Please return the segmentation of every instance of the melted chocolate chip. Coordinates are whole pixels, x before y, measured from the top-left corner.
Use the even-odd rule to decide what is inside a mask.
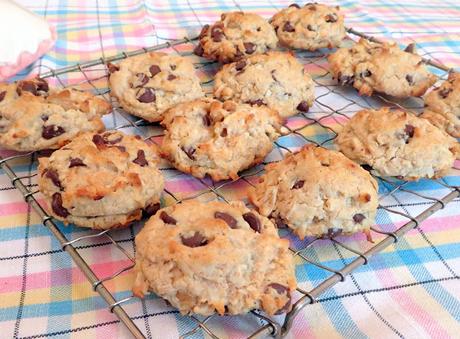
[[[122,152],[126,152],[126,147],[122,146],[113,146],[116,148],[120,151]]]
[[[235,67],[236,71],[241,71],[245,68],[246,64],[246,61],[242,60],[240,61],[238,61],[235,65]]]
[[[208,240],[202,235],[198,232],[195,232],[193,236],[189,237],[187,237],[181,236],[181,238],[182,244],[188,247],[194,248],[204,246],[208,244]]]
[[[107,66],[109,73],[111,74],[115,72],[120,70],[119,66],[111,63],[108,63]]]
[[[416,48],[416,47],[415,43],[410,43],[412,44],[407,45],[405,49],[403,50],[406,52],[410,53],[414,53]]]
[[[65,129],[60,126],[52,125],[48,125],[50,126],[43,126],[42,131],[42,137],[45,139],[51,139],[65,133]]]
[[[47,121],[49,118],[47,115],[43,114],[40,116],[40,117],[42,121]]]
[[[226,137],[228,134],[227,128],[223,128],[220,134],[221,137]]]
[[[159,216],[162,221],[167,224],[176,225],[177,221],[172,217],[168,215],[165,211],[162,211]]]
[[[284,221],[278,216],[274,219],[277,229],[282,229],[287,228],[287,227]]]
[[[211,38],[212,38],[214,42],[221,42],[224,36],[224,34],[221,26],[213,26],[211,29]]]
[[[293,189],[299,189],[303,187],[305,182],[304,180],[300,180],[296,181],[292,188]]]
[[[83,163],[82,159],[78,158],[71,158],[70,161],[69,168],[76,167],[86,167],[87,165]]]
[[[144,103],[148,103],[155,102],[156,100],[156,96],[154,90],[150,88],[145,88],[144,92],[137,98],[138,101]]]
[[[197,160],[196,159],[194,155],[194,153],[197,151],[193,148],[190,148],[192,147],[186,149],[185,147],[181,147],[181,150],[187,155],[189,159],[193,160]]]
[[[442,88],[444,89],[440,89],[438,93],[439,96],[444,99],[448,97],[448,95],[452,92],[452,88]]]
[[[405,127],[404,131],[409,138],[412,138],[414,135],[415,127],[413,125],[407,124]]]
[[[223,212],[215,212],[214,217],[217,219],[221,219],[226,222],[229,227],[233,229],[235,229],[237,225],[237,222],[235,218],[228,214]]]
[[[203,121],[204,126],[208,127],[211,126],[212,123],[210,115],[208,113],[204,115],[202,119]]]
[[[18,95],[20,95],[24,92],[29,92],[36,96],[38,96],[38,90],[37,86],[34,81],[30,81],[24,80],[26,81],[22,81],[18,82],[17,90]]]
[[[37,90],[39,91],[48,92],[49,90],[49,86],[45,79],[39,78],[36,79]]]
[[[153,65],[149,67],[149,71],[150,71],[152,79],[155,75],[156,75],[161,72],[161,70],[159,66],[157,65]]]
[[[325,20],[325,21],[329,23],[333,23],[337,22],[338,18],[336,14],[334,13],[333,13],[326,15]]]
[[[288,21],[284,24],[283,29],[283,31],[288,32],[293,32],[295,31],[295,27],[291,25],[292,24]]]
[[[61,190],[63,190],[63,188],[58,175],[57,171],[53,169],[47,169],[46,172],[45,177],[49,178],[53,183],[53,184]]]
[[[367,171],[370,171],[374,169],[369,165],[367,164],[362,164],[361,167]]]
[[[293,7],[299,9],[300,9],[300,6],[298,4],[294,3],[291,4],[287,7]]]
[[[194,54],[198,56],[202,57],[204,53],[204,50],[202,46],[200,45],[202,44],[198,44],[194,49]]]
[[[256,49],[256,45],[250,42],[246,42],[244,43],[243,43],[245,50],[246,54],[250,54],[254,53]]]
[[[200,39],[204,37],[207,33],[209,29],[210,26],[207,24],[203,26],[199,36]]]
[[[330,239],[331,238],[335,237],[339,235],[343,232],[343,229],[339,228],[329,228],[328,231],[327,235]]]
[[[316,31],[313,27],[312,25],[308,24],[307,27],[308,30],[313,32]]]
[[[352,85],[354,81],[354,76],[342,75],[339,72],[338,78],[338,82],[342,85],[348,85],[346,84]]]
[[[171,81],[177,78],[178,77],[172,74],[169,74],[167,78],[168,81]]]
[[[298,110],[302,112],[307,113],[309,110],[309,106],[307,102],[306,101],[302,101],[298,104],[297,109]]]
[[[246,103],[252,106],[254,105],[259,106],[265,105],[264,104],[264,103],[262,99],[258,99],[254,100],[246,101]]]
[[[96,145],[99,150],[100,146],[106,145],[106,142],[102,136],[98,134],[94,134],[92,138],[92,142]]]
[[[0,102],[3,101],[5,97],[7,92],[6,91],[2,91],[1,93],[0,91]]]
[[[413,77],[413,76],[408,74],[405,78],[406,80],[409,84],[409,85],[413,85],[414,84]]]
[[[250,212],[243,214],[243,218],[255,232],[260,233],[261,229],[261,224],[259,219],[254,213]]]
[[[358,213],[359,214],[355,214],[353,217],[353,221],[356,223],[362,223],[362,222],[365,218],[366,217],[362,214]]]
[[[64,218],[68,216],[70,214],[67,209],[62,206],[62,197],[60,193],[57,192],[52,195],[52,199],[51,206],[53,211],[56,215]]]
[[[362,78],[365,77],[368,77],[372,75],[372,72],[370,70],[366,70],[360,74],[361,79]]]
[[[133,163],[137,164],[142,167],[149,165],[145,157],[145,152],[142,150],[138,150],[137,155],[137,156],[133,161]]]
[[[151,204],[146,206],[143,210],[143,217],[148,217],[154,215],[160,208],[160,203],[154,203],[156,204]]]
[[[104,142],[104,143],[113,145],[118,143],[119,142],[123,139],[123,136],[119,135],[117,138],[109,140],[108,138],[113,134],[109,132],[107,132],[102,135]]]
[[[136,79],[134,83],[133,82],[133,86],[134,88],[143,87],[149,80],[149,79],[147,75],[143,73],[137,73],[136,75]]]
[[[170,67],[170,69],[174,71],[174,69],[175,71],[177,66],[175,64],[171,64]]]

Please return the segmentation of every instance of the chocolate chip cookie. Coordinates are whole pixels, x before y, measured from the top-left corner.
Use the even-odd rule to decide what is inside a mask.
[[[259,182],[249,192],[250,201],[256,206],[262,215],[272,218],[280,228],[286,225],[301,239],[307,236],[313,236],[349,234],[361,231],[366,232],[374,223],[378,201],[377,189],[378,185],[375,179],[366,171],[340,153],[311,145],[306,145],[297,153],[287,155],[284,160],[266,166],[266,173],[259,178]]]
[[[170,303],[183,314],[194,314],[209,315],[214,313],[231,315],[245,313],[254,309],[260,309],[271,315],[290,311],[291,294],[296,287],[293,258],[288,249],[289,241],[279,238],[274,226],[268,219],[249,209],[240,202],[225,203],[216,201],[206,203],[191,200],[159,210],[147,223],[135,239],[136,251],[135,281],[132,292],[141,298],[150,290]]]
[[[240,12],[231,12],[221,14],[221,19],[212,25],[205,25],[202,29],[199,43],[194,52],[198,55],[211,60],[217,60],[223,63],[228,63],[249,55],[253,55],[263,53],[270,49],[276,48],[278,39],[272,26],[263,18],[257,14]]]
[[[200,85],[200,80],[195,72],[193,64],[187,58],[156,52],[152,52],[128,58],[115,65],[109,65],[111,95],[116,97],[123,109],[132,114],[152,122],[161,121],[166,110],[179,103],[195,99],[204,95]]]
[[[340,42],[345,38],[344,16],[340,11],[338,6],[334,7],[315,3],[309,3],[302,7],[296,4],[293,4],[277,13],[271,18],[271,23],[275,30],[281,45],[291,48],[298,49],[306,49],[312,51],[322,48],[331,48],[339,46]]]
[[[381,176],[394,176],[406,180],[417,180],[421,178],[438,178],[446,175],[456,159],[460,154],[460,150],[456,140],[440,129],[434,126],[424,119],[400,110],[391,111],[388,107],[377,110],[362,110],[352,117],[339,133],[336,142],[342,152],[349,158],[359,163],[371,166]]]
[[[237,180],[239,171],[246,169],[261,162],[264,158],[273,148],[273,141],[280,136],[282,121],[278,113],[265,106],[252,106],[231,101],[222,102],[213,99],[205,98],[177,105],[166,113],[162,123],[166,129],[161,150],[162,154],[170,160],[175,167],[198,178],[202,178],[207,174],[215,181],[231,178]]]
[[[61,90],[51,89],[45,79],[35,79],[31,80],[25,80],[10,84],[0,83],[0,146],[8,149],[20,151],[34,151],[46,149],[56,149],[67,143],[79,134],[88,131],[96,132],[105,130],[101,116],[110,112],[111,106],[104,100],[96,97],[88,92],[84,92],[71,88]]]
[[[328,57],[331,72],[341,85],[352,85],[359,90],[359,95],[372,95],[374,91],[401,98],[423,95],[431,85],[435,83],[437,79],[435,75],[429,72],[421,57],[411,48],[411,52],[401,50],[395,43],[382,43],[384,44],[372,43],[365,39],[360,39],[360,41],[350,48],[341,48],[337,51]]]
[[[56,151],[48,158],[40,158],[38,180],[39,187],[49,208],[49,213],[59,220],[84,227],[103,229],[123,227],[133,221],[141,218],[143,210],[149,213],[159,208],[159,200],[164,184],[163,176],[157,168],[158,158],[156,147],[145,142],[136,136],[132,136],[119,132],[110,131],[101,134],[87,133],[83,134],[61,149]]]
[[[240,61],[225,65],[216,75],[215,80],[214,93],[216,97],[225,100],[230,99],[258,106],[265,105],[279,112],[282,117],[288,117],[301,112],[307,112],[314,101],[314,84],[309,74],[305,72],[303,65],[290,53],[278,52],[269,52],[265,54],[252,56]]]
[[[460,138],[460,73],[450,73],[448,79],[440,87],[435,89],[426,95],[425,100],[425,109],[421,117],[429,120],[433,124],[443,129],[453,137]]]

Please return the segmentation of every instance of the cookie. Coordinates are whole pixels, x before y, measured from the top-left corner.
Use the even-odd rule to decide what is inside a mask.
[[[350,234],[361,231],[368,232],[374,221],[378,204],[377,182],[369,173],[340,153],[311,145],[306,145],[299,152],[287,155],[282,161],[270,164],[265,167],[266,172],[259,178],[259,182],[249,192],[250,201],[254,204],[262,215],[272,218],[279,227],[287,226],[301,239],[307,236]]]
[[[379,92],[392,96],[402,98],[413,96],[420,96],[424,94],[430,86],[436,82],[437,78],[435,75],[429,72],[421,57],[412,50],[412,52],[403,51],[394,43],[385,43],[381,44],[369,42],[365,39],[360,39],[360,41],[350,48],[341,48],[328,57],[331,72],[341,85],[352,85],[359,90],[360,95],[371,95],[375,92]]]
[[[278,40],[272,26],[263,18],[257,14],[240,12],[232,12],[228,13],[223,13],[220,20],[211,25],[205,25],[202,29],[198,46],[194,50],[195,54],[199,55],[211,60],[217,60],[223,63],[231,62],[250,55],[260,54],[276,47]]]
[[[300,49],[304,49],[312,51],[322,48],[329,48],[338,47],[346,35],[344,24],[344,15],[341,14],[339,6],[334,7],[315,3],[309,3],[302,7],[296,4],[292,4],[287,8],[282,10],[274,15],[270,21],[277,34],[280,44],[289,48]]]
[[[140,117],[150,122],[161,121],[166,110],[179,103],[195,99],[204,95],[200,85],[200,81],[191,62],[187,58],[156,52],[151,52],[125,59],[116,65],[109,64],[111,95],[117,99],[122,108],[133,115]]]
[[[63,222],[96,229],[103,229],[123,227],[133,221],[141,218],[143,210],[150,212],[157,207],[164,184],[163,176],[157,168],[158,158],[156,147],[143,141],[139,137],[127,135],[120,132],[109,131],[102,134],[87,133],[83,134],[61,149],[56,151],[48,158],[39,158],[38,179],[39,188],[49,208],[50,214]]]
[[[273,148],[273,143],[280,135],[282,120],[276,112],[264,106],[252,106],[231,101],[222,102],[212,99],[205,98],[177,105],[168,111],[162,123],[166,129],[161,149],[162,154],[171,161],[175,167],[198,178],[202,178],[207,174],[215,181],[238,178],[238,172],[260,163]]]
[[[304,67],[292,54],[280,52],[269,52],[265,54],[252,56],[234,63],[225,65],[216,75],[215,80],[214,93],[216,97],[226,101],[230,99],[254,105],[265,105],[279,112],[282,117],[294,116],[298,111],[307,113],[314,100],[314,85],[310,75],[305,72]]]
[[[453,137],[460,138],[460,73],[450,73],[447,81],[444,81],[440,87],[435,89],[426,95],[425,100],[425,109],[421,117],[427,119],[436,126],[443,129]]]
[[[394,176],[406,180],[417,180],[421,178],[438,178],[446,175],[453,164],[460,151],[456,140],[424,119],[400,110],[392,111],[388,107],[377,110],[361,110],[353,116],[339,133],[336,142],[341,151],[349,158],[361,164],[370,165],[380,176]]]
[[[273,224],[266,218],[247,208],[240,202],[225,203],[216,201],[206,203],[191,200],[159,210],[147,223],[135,239],[136,251],[135,281],[132,289],[136,296],[143,297],[149,290],[166,300],[183,314],[194,314],[209,315],[214,313],[231,315],[245,313],[254,309],[260,309],[271,315],[289,311],[291,294],[296,286],[293,258],[288,249],[289,243],[287,239],[280,239]]]
[[[61,90],[50,89],[47,82],[43,79],[35,79],[31,80],[25,80],[10,84],[0,84],[0,146],[4,148],[19,151],[35,151],[47,149],[56,149],[67,143],[82,132],[99,132],[105,129],[101,116],[111,111],[111,106],[104,100],[96,97],[88,92],[84,92],[71,88]]]

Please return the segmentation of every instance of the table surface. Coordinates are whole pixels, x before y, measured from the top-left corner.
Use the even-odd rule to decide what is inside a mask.
[[[460,198],[455,200],[401,240],[388,248],[320,298],[317,303],[307,306],[297,320],[288,337],[296,338],[317,337],[389,338],[396,337],[458,337],[460,328]],[[0,337],[130,337],[128,333],[99,296],[94,293],[83,275],[23,200],[4,173],[0,175]],[[243,1],[206,0],[170,1],[101,0],[95,1],[20,0],[22,4],[48,20],[57,29],[58,39],[55,48],[22,74],[48,70],[161,43],[167,39],[195,35],[203,24],[215,22],[221,12],[240,9],[258,13],[267,18],[293,1]],[[355,1],[338,2],[346,16],[347,26],[373,35],[406,43],[416,41],[421,55],[439,60],[450,67],[460,68],[460,4],[455,1]],[[156,298],[154,312],[146,312],[145,304],[127,304],[141,330],[156,338],[175,338],[189,330],[193,324]],[[90,244],[81,250],[86,251],[88,261],[100,275],[109,274],[121,263],[127,263],[110,246],[94,255]],[[218,330],[220,336],[230,338],[241,337],[243,328],[248,326],[243,319],[232,319]],[[112,285],[118,299],[128,295],[132,276],[129,272]],[[425,193],[437,190],[425,182],[413,185],[414,190]],[[34,170],[34,163],[22,163],[16,169],[24,175]],[[395,205],[411,213],[416,209],[411,202],[395,201]],[[63,230],[70,238],[85,234],[84,230],[69,227]],[[298,274],[298,279],[305,283],[310,276]]]

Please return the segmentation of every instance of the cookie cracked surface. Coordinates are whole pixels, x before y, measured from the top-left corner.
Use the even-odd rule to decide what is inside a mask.
[[[116,97],[123,109],[132,114],[152,122],[161,121],[166,110],[179,103],[202,97],[204,94],[200,85],[200,81],[191,62],[186,58],[157,52],[148,53],[128,58],[115,65],[109,64],[111,96]]]
[[[378,185],[375,179],[366,171],[340,153],[311,145],[306,145],[299,152],[287,155],[282,161],[267,165],[265,174],[261,176],[255,187],[249,191],[249,198],[261,214],[274,219],[279,226],[287,225],[301,239],[307,236],[315,236],[345,234],[349,234],[368,230],[374,223],[378,201],[377,189]]]
[[[175,167],[198,178],[202,178],[207,174],[215,181],[226,179],[237,179],[239,171],[246,169],[261,162],[264,158],[273,148],[273,141],[280,136],[282,120],[276,112],[264,106],[252,106],[231,101],[222,102],[213,99],[205,98],[178,105],[168,111],[162,123],[166,129],[161,150],[162,154],[170,160]]]
[[[49,158],[40,158],[38,172],[40,190],[43,195],[52,215],[59,220],[80,226],[98,229],[116,228],[125,226],[131,222],[141,218],[143,209],[150,212],[159,201],[164,184],[162,173],[157,169],[158,157],[156,147],[145,142],[139,138],[113,131],[100,134],[88,133],[81,135],[63,148],[54,152]]]
[[[306,49],[312,51],[322,48],[329,48],[338,47],[340,43],[345,37],[344,16],[340,11],[339,6],[335,7],[314,3],[309,3],[302,7],[298,5],[293,4],[277,13],[272,17],[271,22],[272,26],[274,27],[281,45],[291,48],[298,49]]]
[[[0,146],[9,149],[19,151],[34,151],[59,148],[83,132],[99,132],[105,129],[101,116],[110,112],[111,107],[106,101],[95,96],[88,92],[83,92],[73,88],[69,88],[61,90],[50,88],[45,79],[34,79],[20,81],[10,84],[0,84]]]
[[[199,44],[195,49],[195,54],[199,55],[211,60],[217,60],[223,63],[231,62],[250,55],[260,54],[276,47],[278,40],[272,26],[263,18],[257,14],[240,12],[232,12],[228,13],[223,13],[220,20],[211,25],[205,25],[201,31]]]
[[[369,96],[376,92],[383,93],[392,96],[402,98],[413,96],[421,96],[436,82],[437,78],[435,75],[429,72],[421,57],[413,52],[407,52],[402,50],[394,43],[386,43],[380,44],[370,42],[363,38],[350,48],[341,48],[329,56],[328,59],[333,76],[342,85],[352,85],[358,90],[360,95],[365,95]]]
[[[290,297],[296,286],[293,258],[288,249],[289,244],[288,240],[280,239],[274,226],[268,219],[249,209],[241,202],[224,203],[215,201],[206,203],[191,200],[159,210],[146,224],[136,238],[136,277],[133,289],[134,294],[141,297],[150,290],[168,301],[183,314],[195,314],[208,315],[216,312],[220,314],[242,314],[254,309],[261,309],[271,315],[290,311]]]
[[[280,116],[287,117],[294,115],[299,112],[307,112],[314,101],[314,84],[309,74],[305,72],[304,67],[292,54],[281,52],[269,52],[265,54],[252,56],[234,63],[225,65],[215,76],[214,95],[218,98],[224,100],[233,100],[254,105],[265,105],[279,112]]]
[[[438,178],[446,175],[459,155],[460,150],[456,140],[440,129],[434,126],[426,120],[400,110],[391,111],[388,107],[377,110],[361,110],[353,116],[339,133],[336,142],[341,151],[349,158],[361,164],[366,164],[372,167],[380,176],[394,176],[406,180],[417,180],[421,178]]]

